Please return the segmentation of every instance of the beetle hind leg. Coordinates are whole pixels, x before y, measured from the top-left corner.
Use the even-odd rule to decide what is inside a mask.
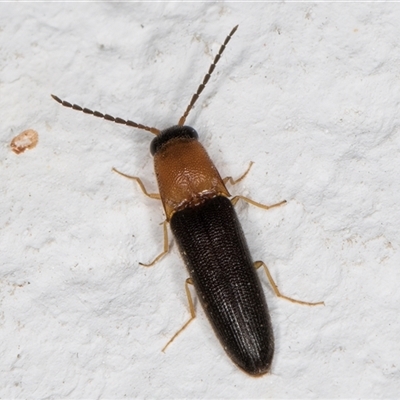
[[[165,352],[166,348],[170,345],[181,332],[195,319],[196,315],[194,305],[188,285],[193,283],[191,278],[187,278],[185,284],[185,288],[186,294],[188,301],[190,313],[191,314],[190,318],[173,336],[162,349],[162,352]]]
[[[303,305],[313,306],[318,305],[325,305],[325,303],[323,302],[307,302],[299,300],[294,299],[290,297],[284,295],[279,291],[278,287],[273,278],[268,268],[264,262],[262,261],[257,261],[253,263],[256,269],[257,269],[261,267],[264,267],[264,269],[270,284],[276,296],[287,300],[291,302]]]

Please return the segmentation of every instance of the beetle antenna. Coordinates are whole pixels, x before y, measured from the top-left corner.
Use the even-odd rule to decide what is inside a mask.
[[[226,38],[220,49],[218,53],[215,57],[211,65],[210,66],[208,71],[204,77],[202,82],[199,86],[196,93],[192,97],[190,102],[182,117],[180,119],[178,125],[183,126],[189,113],[193,107],[210,78],[215,68],[225,49],[231,38],[236,31],[239,25],[236,25],[229,34]]]
[[[101,113],[97,111],[93,111],[75,104],[72,104],[66,101],[62,100],[58,97],[52,94],[52,98],[63,106],[74,109],[74,110],[81,111],[86,114],[90,114],[96,117],[103,118],[106,120],[114,122],[118,124],[122,124],[139,129],[145,130],[154,134],[155,135],[159,135],[161,131],[158,129],[153,127],[149,127],[132,121],[123,119],[118,117],[114,117],[110,115]]]

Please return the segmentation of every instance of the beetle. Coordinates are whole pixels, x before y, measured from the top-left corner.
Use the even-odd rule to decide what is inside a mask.
[[[274,352],[274,339],[271,321],[266,301],[256,269],[263,266],[274,291],[279,296],[301,304],[314,305],[323,303],[310,303],[292,299],[281,294],[271,276],[266,265],[261,261],[253,262],[234,207],[239,198],[264,209],[281,206],[285,201],[269,206],[261,204],[242,196],[232,197],[225,185],[229,182],[234,185],[246,176],[252,164],[239,179],[234,180],[230,177],[223,179],[198,139],[198,133],[191,127],[185,125],[185,121],[207,83],[228,43],[239,27],[235,26],[224,41],[197,90],[177,125],[162,130],[87,109],[52,96],[61,105],[117,123],[148,131],[157,136],[151,141],[150,151],[154,158],[154,167],[160,194],[148,192],[140,178],[124,174],[114,169],[113,170],[136,181],[146,196],[162,201],[166,217],[164,224],[164,250],[149,264],[141,264],[147,266],[153,265],[168,252],[168,242],[167,225],[169,223],[182,257],[187,267],[190,276],[185,285],[191,316],[187,323],[175,334],[165,347],[169,345],[175,338],[196,316],[188,285],[193,284],[205,312],[218,338],[227,354],[238,367],[252,376],[261,376],[270,370]]]

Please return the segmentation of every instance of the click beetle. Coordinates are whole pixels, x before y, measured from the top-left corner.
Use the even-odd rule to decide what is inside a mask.
[[[256,269],[263,266],[274,291],[279,296],[301,304],[314,305],[323,303],[308,303],[288,298],[280,293],[265,264],[261,261],[253,262],[239,221],[233,205],[240,199],[265,209],[278,206],[287,202],[266,206],[242,196],[232,197],[226,187],[227,183],[235,184],[245,177],[251,166],[239,179],[234,180],[230,177],[223,179],[198,139],[198,133],[191,127],[185,125],[185,121],[207,83],[228,43],[239,26],[235,26],[225,40],[177,125],[163,130],[108,115],[72,104],[52,95],[55,100],[64,106],[120,124],[148,131],[156,136],[151,143],[150,150],[154,158],[154,167],[160,193],[148,193],[140,178],[126,175],[115,171],[136,181],[147,196],[162,201],[166,217],[164,224],[164,251],[155,258],[153,262],[141,265],[151,266],[168,252],[167,224],[169,224],[189,273],[185,288],[189,303],[191,318],[173,337],[166,346],[194,319],[195,313],[188,285],[193,284],[205,312],[225,351],[237,366],[252,376],[261,376],[270,370],[274,352],[274,339],[272,325],[265,298]]]

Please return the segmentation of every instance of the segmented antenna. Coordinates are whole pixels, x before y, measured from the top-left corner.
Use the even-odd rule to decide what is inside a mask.
[[[136,123],[132,121],[123,119],[118,117],[114,117],[108,114],[104,114],[97,111],[93,111],[75,104],[72,104],[66,101],[61,100],[60,98],[54,95],[51,95],[53,99],[62,105],[66,107],[71,108],[78,111],[81,111],[86,114],[90,114],[96,117],[102,118],[106,120],[114,122],[118,124],[123,124],[132,127],[148,131],[155,135],[159,135],[161,131],[158,129],[153,127],[149,127],[141,124]]]
[[[204,77],[203,82],[199,86],[196,93],[192,97],[190,102],[182,117],[180,119],[178,125],[183,126],[189,113],[193,107],[210,78],[220,58],[231,38],[238,28],[237,24],[232,30],[228,36],[227,36],[218,53],[215,57],[208,71]]]

